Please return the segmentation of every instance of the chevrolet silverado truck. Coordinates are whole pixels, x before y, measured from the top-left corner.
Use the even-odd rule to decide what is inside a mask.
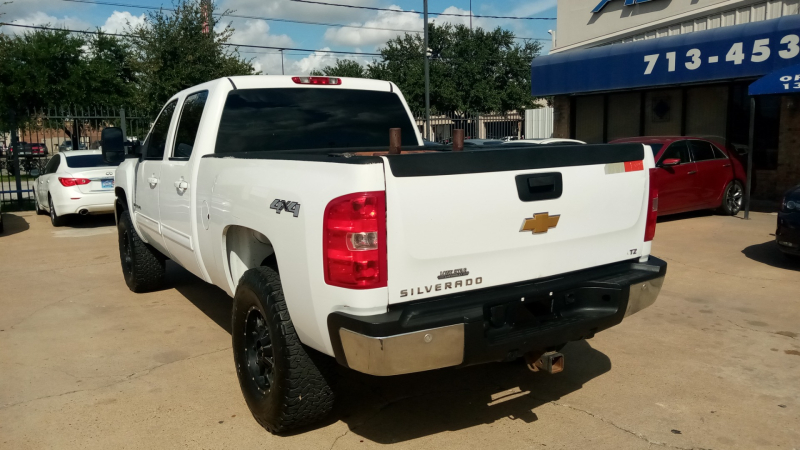
[[[527,358],[532,368],[555,372],[563,356],[557,353],[566,343],[591,337],[655,302],[666,274],[666,263],[650,255],[657,214],[657,190],[649,184],[654,155],[641,144],[563,146],[513,145],[463,150],[463,138],[453,146],[426,147],[398,86],[386,81],[327,77],[248,76],[219,79],[179,92],[165,104],[143,144],[125,149],[121,129],[107,128],[103,133],[103,153],[108,160],[124,159],[115,172],[116,212],[122,270],[126,284],[134,293],[158,289],[165,277],[165,261],[169,259],[232,296],[232,351],[241,389],[254,418],[270,432],[281,432],[315,422],[331,410],[334,398],[330,377],[336,363],[367,374],[385,376]]]

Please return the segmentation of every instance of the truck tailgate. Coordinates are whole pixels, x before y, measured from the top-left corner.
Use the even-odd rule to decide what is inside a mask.
[[[385,157],[389,304],[393,304],[551,276],[625,260],[637,259],[650,251],[644,240],[649,191],[649,169],[654,167],[652,153],[639,144],[504,149],[499,150],[391,156]]]

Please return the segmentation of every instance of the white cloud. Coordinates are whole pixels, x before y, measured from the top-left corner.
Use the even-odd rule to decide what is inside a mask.
[[[371,16],[371,11],[367,10],[313,4],[283,0],[225,0],[220,3],[220,11],[227,9],[234,10],[238,14],[309,21],[336,22],[355,20],[363,20]],[[381,6],[377,0],[337,0],[331,3],[337,3],[364,6]]]
[[[332,27],[327,29],[324,35],[324,39],[333,44],[348,46],[360,46],[372,48],[381,45],[397,36],[404,34],[408,31],[398,31],[361,28]],[[362,22],[351,22],[347,24],[375,28],[387,28],[397,30],[407,30],[411,31],[423,29],[423,18],[420,14],[400,13],[388,11],[376,11],[373,18]],[[392,5],[391,9],[400,10],[398,6]]]
[[[288,48],[297,47],[296,43],[287,34],[270,34],[270,25],[264,21],[258,20],[237,20],[232,23],[235,31],[229,42],[237,44],[257,45],[262,46]],[[281,74],[281,55],[278,50],[241,47],[239,50],[242,56],[247,59],[253,58],[253,65],[256,70],[269,74]],[[227,23],[217,24],[217,32],[223,29]],[[288,63],[288,56],[284,60]]]
[[[80,30],[87,30],[92,27],[89,23],[75,17],[65,16],[58,18],[39,11],[24,16],[13,19],[10,23],[25,25],[41,25]],[[21,27],[6,27],[3,31],[18,34],[29,30]]]
[[[105,23],[101,28],[104,31],[110,33],[123,33],[127,28],[128,23],[129,25],[134,28],[145,23],[146,21],[146,14],[141,14],[140,16],[136,16],[127,11],[120,12],[115,10],[110,17],[108,17]]]

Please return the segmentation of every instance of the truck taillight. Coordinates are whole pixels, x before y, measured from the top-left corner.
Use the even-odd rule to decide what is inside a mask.
[[[332,200],[325,209],[323,221],[323,259],[325,282],[330,285],[353,289],[371,289],[387,286],[386,210],[385,191],[377,191],[345,195]]]
[[[82,178],[65,178],[59,177],[58,180],[63,186],[68,187],[79,185],[88,185],[91,181],[90,179]]]
[[[655,169],[650,169],[650,179],[649,200],[648,204],[646,225],[644,241],[646,242],[654,240],[656,229],[658,206],[658,190],[654,183],[654,173]]]

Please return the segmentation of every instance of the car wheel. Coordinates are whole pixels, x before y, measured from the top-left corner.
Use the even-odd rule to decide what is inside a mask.
[[[724,191],[722,204],[719,209],[723,214],[728,215],[735,216],[741,211],[744,194],[744,190],[742,184],[738,181],[731,181]]]
[[[51,197],[48,197],[49,206],[49,210],[51,222],[54,227],[62,227],[65,223],[65,218],[58,215],[55,208]]]
[[[121,264],[125,281],[130,290],[137,293],[146,292],[158,289],[163,283],[165,276],[166,258],[151,246],[142,241],[133,226],[129,211],[124,211],[121,215],[118,225],[118,236]]]
[[[319,421],[332,410],[334,399],[331,380],[336,362],[330,357],[302,345],[297,335],[287,309],[279,274],[266,266],[247,270],[240,280],[234,299],[232,318],[232,345],[237,373],[241,389],[250,410],[257,422],[272,433],[280,433]]]
[[[39,215],[43,215],[44,213],[44,212],[40,206],[39,203],[38,199],[35,195],[34,197],[35,209],[36,214]]]

